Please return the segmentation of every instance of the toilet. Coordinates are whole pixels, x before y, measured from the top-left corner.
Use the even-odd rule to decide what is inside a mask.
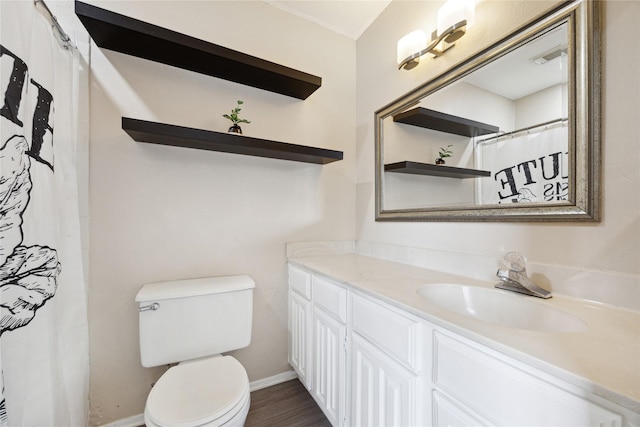
[[[145,284],[136,295],[135,300],[139,306],[139,326],[141,361],[144,368],[179,363],[166,371],[151,389],[145,405],[144,420],[147,427],[218,427],[240,427],[244,425],[250,405],[249,380],[244,367],[234,358],[223,353],[249,346],[251,338],[254,281],[248,276],[227,276]]]

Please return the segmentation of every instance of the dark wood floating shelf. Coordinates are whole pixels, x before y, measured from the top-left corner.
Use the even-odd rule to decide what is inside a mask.
[[[397,114],[393,116],[394,122],[398,122],[462,136],[471,137],[495,133],[499,132],[499,127],[494,126],[487,124],[432,110],[421,107],[417,107],[410,110]]]
[[[294,144],[279,142],[238,135],[197,129],[122,117],[122,127],[135,141],[149,143],[239,154],[302,162],[318,164],[326,164],[343,159],[343,152]]]
[[[95,42],[100,47],[223,79],[304,100],[320,87],[322,78],[214,44],[183,34],[132,18],[81,2],[75,1],[75,12]]]
[[[454,167],[443,165],[428,164],[409,161],[404,161],[385,165],[385,172],[391,172],[421,175],[426,175],[461,179],[468,178],[487,177],[491,175],[490,171]]]

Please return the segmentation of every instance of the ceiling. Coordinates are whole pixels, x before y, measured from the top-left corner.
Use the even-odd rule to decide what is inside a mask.
[[[267,4],[315,23],[330,30],[356,40],[385,9],[392,0],[262,0]]]
[[[568,40],[568,25],[564,23],[529,41],[515,50],[497,60],[485,65],[464,78],[465,81],[514,101],[542,90],[560,84],[567,83],[568,77],[567,61],[566,52],[561,60],[551,60],[542,64],[534,63],[535,58],[552,51],[566,51]]]
[[[566,72],[559,72],[557,68],[563,64],[559,61],[554,61],[554,66],[548,65],[541,67],[533,63],[531,59],[538,54],[548,49],[565,44],[567,39],[566,28],[562,31],[550,31],[547,35],[529,43],[502,59],[482,68],[466,78],[468,82],[510,99],[515,100],[532,93],[562,82]],[[355,40],[365,31],[393,0],[261,0],[271,6],[275,7]]]

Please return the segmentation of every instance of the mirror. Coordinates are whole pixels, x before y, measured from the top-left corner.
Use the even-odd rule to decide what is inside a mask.
[[[376,180],[376,221],[599,221],[599,51],[598,2],[585,0],[566,3],[538,18],[494,45],[377,111],[375,115]]]

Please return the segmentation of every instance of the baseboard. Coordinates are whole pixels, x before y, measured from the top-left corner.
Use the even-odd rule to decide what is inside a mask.
[[[105,424],[100,427],[140,427],[145,425],[144,420],[144,415],[142,414],[137,415],[122,419],[106,424]]]
[[[297,374],[293,371],[287,371],[282,373],[266,378],[254,381],[250,383],[250,391],[254,391],[258,390],[275,385],[297,378]]]
[[[297,374],[293,371],[288,371],[266,378],[254,381],[250,383],[250,390],[251,392],[275,385],[297,378]],[[144,418],[143,414],[133,416],[112,422],[101,426],[102,427],[140,427],[144,425]]]

